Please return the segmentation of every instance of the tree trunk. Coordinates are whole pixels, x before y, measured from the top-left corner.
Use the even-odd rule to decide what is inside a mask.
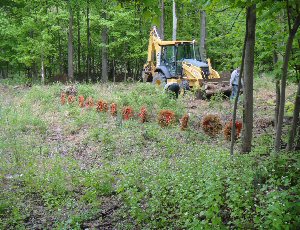
[[[206,12],[203,10],[200,11],[201,19],[201,23],[200,40],[200,52],[201,60],[204,61],[206,60]]]
[[[108,82],[108,58],[107,49],[108,37],[107,30],[106,26],[103,26],[101,35],[102,39],[102,43],[103,47],[102,48],[102,82]],[[105,19],[106,19],[106,14],[104,11],[102,14],[102,18]]]
[[[295,19],[294,24],[294,25],[290,33],[287,41],[286,48],[283,65],[282,70],[281,91],[281,92],[278,121],[277,125],[275,141],[275,152],[278,153],[280,149],[282,130],[284,112],[285,98],[285,94],[287,75],[289,59],[292,47],[293,40],[300,24],[300,15],[299,13]]]
[[[280,97],[280,80],[276,80],[275,86],[276,88],[276,101],[275,112],[275,116],[274,125],[276,131],[277,129],[278,119],[279,113]]]
[[[160,31],[161,39],[164,40],[164,0],[161,0],[161,10],[160,25]]]
[[[243,122],[242,149],[242,153],[247,153],[251,151],[252,138],[253,122],[253,83],[254,61],[254,56],[255,38],[256,16],[256,4],[248,7],[247,10],[247,35],[245,52],[244,77],[244,105]]]
[[[177,35],[177,20],[176,11],[176,7],[175,0],[173,0],[173,31],[172,38],[175,42]]]
[[[58,44],[59,60],[59,74],[62,75],[64,71],[63,64],[62,50],[61,43],[60,33],[58,30],[57,34],[58,38]],[[56,11],[57,15],[59,13],[59,9],[57,5],[56,7]],[[59,18],[57,22],[58,24],[59,25],[60,25],[60,21]]]
[[[112,63],[113,67],[113,71],[112,69],[113,79],[114,84],[116,80],[115,77],[115,61],[114,58]]]
[[[290,134],[287,147],[287,150],[290,151],[294,149],[294,143],[296,132],[298,130],[296,130],[299,124],[299,120],[300,104],[300,80],[298,83],[298,87],[295,100],[294,109],[293,118],[291,127]]]
[[[87,0],[87,62],[86,66],[87,64],[86,75],[86,82],[88,82],[90,78],[91,70],[91,58],[90,54],[91,46],[90,29],[90,25],[89,12],[90,8],[89,10],[89,0]]]
[[[246,46],[248,31],[248,15],[247,13],[246,26],[246,30],[244,40],[243,50],[242,55],[242,60],[240,70],[240,74],[238,84],[238,89],[237,94],[234,101],[234,105],[232,119],[232,123],[231,136],[231,140],[230,155],[233,156],[234,152],[234,146],[236,135],[236,125],[233,125],[236,123],[237,107],[240,92],[241,88],[241,84],[243,76],[244,68],[245,54]]]
[[[42,53],[41,58],[41,83],[44,84],[45,82],[45,73],[44,62],[44,58]]]
[[[69,78],[68,80],[72,82],[74,81],[73,58],[73,13],[71,4],[70,0],[69,1],[69,27],[68,44],[68,78]]]
[[[78,67],[77,66],[78,71],[78,75],[80,79],[81,75],[81,46],[80,29],[80,8],[78,4],[77,15],[77,44],[78,42],[77,46],[77,50],[78,62],[77,61]]]
[[[296,134],[297,138],[295,148],[296,151],[300,150],[300,124],[299,124],[296,131],[298,133]],[[300,116],[298,119],[300,120]]]

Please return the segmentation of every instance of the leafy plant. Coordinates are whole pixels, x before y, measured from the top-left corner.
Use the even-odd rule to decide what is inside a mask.
[[[64,105],[66,101],[66,100],[65,96],[66,97],[65,93],[62,92],[61,94],[60,101],[61,99],[61,104]]]
[[[112,103],[110,107],[110,112],[112,116],[117,116],[117,105],[114,103]]]
[[[103,101],[104,100],[99,100],[97,103],[96,111],[101,112],[107,112],[108,108],[108,106],[107,102]]]
[[[92,108],[94,106],[94,102],[92,97],[88,97],[86,103],[85,103],[87,108]]]
[[[84,107],[84,96],[80,95],[79,98],[79,107],[82,107],[80,108]]]
[[[212,137],[214,137],[221,132],[222,128],[222,125],[220,117],[217,115],[210,114],[205,116],[204,116],[201,122],[202,128],[205,133]]]
[[[144,122],[148,121],[148,115],[146,107],[142,107],[140,112],[138,116],[140,117],[141,124],[142,123],[146,123]]]
[[[189,116],[190,115],[186,114],[180,119],[181,129],[182,130],[186,130],[188,126]]]
[[[175,122],[175,113],[173,111],[169,110],[163,110],[159,112],[158,118],[158,122],[161,127],[165,127],[170,125],[171,124]]]
[[[224,127],[224,136],[226,140],[231,140],[231,135],[232,125],[232,121],[231,121],[227,123],[226,123]],[[236,138],[237,140],[240,136],[240,135],[242,128],[242,123],[238,121],[237,120],[235,124],[236,126]]]
[[[76,98],[72,95],[69,95],[68,98],[68,103],[70,104],[74,103],[75,99]]]
[[[134,116],[134,112],[131,106],[127,106],[123,108],[122,112],[122,116],[124,120],[128,120]]]

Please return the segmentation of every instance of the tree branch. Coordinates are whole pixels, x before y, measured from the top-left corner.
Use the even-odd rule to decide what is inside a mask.
[[[218,12],[223,12],[231,8],[232,7],[226,7],[226,8],[219,10],[215,10],[212,12],[220,13]]]

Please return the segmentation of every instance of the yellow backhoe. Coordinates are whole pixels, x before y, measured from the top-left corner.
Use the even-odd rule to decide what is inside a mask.
[[[202,89],[208,96],[216,92],[222,92],[226,94],[230,93],[230,88],[228,84],[220,83],[220,75],[211,66],[210,59],[207,59],[207,62],[201,61],[198,48],[195,41],[165,41],[161,40],[156,27],[154,25],[150,33],[148,49],[148,55],[147,62],[144,66],[143,71],[143,80],[146,82],[152,82],[153,84],[165,86],[167,85],[176,84],[182,89],[186,90],[193,89]]]

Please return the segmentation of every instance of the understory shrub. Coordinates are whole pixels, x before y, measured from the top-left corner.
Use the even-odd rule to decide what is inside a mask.
[[[123,108],[122,112],[122,116],[124,120],[128,120],[134,116],[134,112],[132,107],[131,106],[127,106]]]
[[[140,112],[138,116],[140,117],[141,124],[142,123],[144,123],[148,121],[148,113],[146,107],[142,107]]]
[[[231,120],[230,122],[226,123],[224,127],[224,137],[225,139],[230,141],[231,139],[232,122]],[[236,126],[236,132],[235,134],[237,140],[240,136],[242,128],[242,123],[238,121],[235,122]]]
[[[181,130],[186,130],[188,126],[189,116],[190,115],[186,114],[180,119],[181,126]]]
[[[210,145],[194,146],[192,152],[184,156],[169,160],[159,157],[145,161],[141,158],[127,158],[120,170],[120,180],[117,187],[117,191],[125,201],[130,216],[134,218],[141,228],[162,228],[166,227],[178,229],[184,228],[189,229],[224,229],[229,228],[236,229],[283,229],[287,226],[292,229],[298,229],[300,221],[299,212],[296,201],[300,199],[299,174],[299,153],[286,156],[280,156],[276,159],[272,158],[259,158],[258,154],[238,155],[233,158],[226,152],[219,149],[212,150]]]
[[[170,125],[171,124],[175,122],[175,113],[173,111],[169,110],[161,110],[159,113],[158,118],[158,122],[161,127],[165,127]]]
[[[221,132],[222,128],[222,125],[220,117],[217,115],[210,114],[205,116],[204,116],[201,122],[202,128],[204,132],[208,135],[212,137],[214,137]]]

